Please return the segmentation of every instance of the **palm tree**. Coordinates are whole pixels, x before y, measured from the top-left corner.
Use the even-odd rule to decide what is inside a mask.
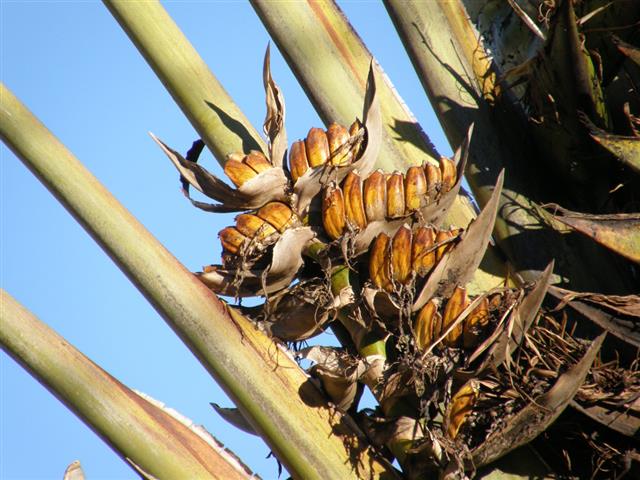
[[[471,122],[476,123],[466,171],[479,203],[486,203],[501,166],[508,167],[495,235],[502,252],[491,246],[467,290],[479,301],[507,275],[502,253],[509,256],[510,289],[498,294],[502,308],[510,294],[525,298],[511,304],[514,334],[532,320],[546,283],[538,276],[550,259],[557,259],[555,272],[563,287],[622,295],[632,292],[638,252],[637,215],[612,215],[633,208],[636,161],[635,83],[638,77],[626,22],[638,14],[636,7],[626,2],[597,10],[595,2],[545,4],[540,22],[530,10],[513,2],[499,8],[489,2],[481,10],[467,10],[484,35],[481,43],[452,2],[410,3],[387,2],[386,6],[454,147],[460,145]],[[413,400],[427,401],[423,391],[402,392],[403,402],[393,400],[392,379],[425,377],[412,367],[407,369],[404,360],[429,345],[422,358],[438,348],[421,337],[418,318],[414,338],[388,325],[384,336],[367,336],[368,345],[348,321],[340,318],[348,334],[339,338],[371,365],[370,350],[391,335],[383,374],[361,377],[377,397],[382,409],[365,416],[351,412],[369,437],[356,442],[375,444],[377,450],[350,450],[350,461],[345,461],[344,442],[357,428],[331,407],[302,426],[310,411],[299,402],[286,403],[300,393],[322,404],[321,395],[292,369],[270,373],[270,343],[239,316],[231,317],[130,219],[73,164],[73,159],[24,113],[8,91],[3,91],[3,107],[13,121],[3,128],[3,138],[83,222],[237,402],[248,419],[294,476],[334,478],[392,471],[380,453],[398,457],[408,478],[437,468],[473,472],[462,449],[447,446],[449,440],[469,449],[475,464],[490,463],[518,444],[529,442],[555,420],[568,403],[595,424],[582,431],[608,436],[606,443],[582,442],[597,453],[598,465],[619,472],[635,461],[627,436],[636,434],[634,409],[608,428],[601,427],[604,397],[597,373],[617,377],[618,403],[632,399],[637,383],[628,347],[609,340],[602,352],[603,360],[617,354],[618,364],[601,363],[590,374],[590,390],[584,387],[572,401],[602,341],[601,337],[586,350],[578,337],[595,338],[594,328],[571,335],[547,314],[527,340],[535,355],[522,346],[511,368],[522,369],[525,383],[535,381],[521,359],[544,361],[547,381],[534,382],[535,388],[547,391],[532,400],[522,393],[525,385],[515,385],[517,413],[502,427],[473,412],[473,402],[497,412],[514,402],[513,392],[499,388],[506,377],[478,369],[470,382],[456,393],[465,375],[459,370],[442,385],[448,393],[436,395],[416,410]],[[361,108],[368,55],[331,4],[281,4],[254,2],[254,8],[296,73],[323,120],[349,123]],[[108,7],[157,73],[217,158],[251,144],[267,152],[260,138],[184,43],[160,7],[107,1]],[[38,369],[34,350],[58,359],[62,352],[18,345],[23,333],[6,328],[5,347],[81,414],[117,451],[154,476],[172,471],[143,452],[129,453],[139,440],[116,431],[122,420],[109,423],[93,411],[91,393],[71,399],[67,377],[50,368]],[[377,99],[383,107],[379,165],[388,170],[437,159],[430,144],[378,75]],[[629,323],[637,313],[637,296],[609,297],[588,294],[585,301],[570,302],[598,325],[637,346]],[[432,274],[482,248],[479,219]],[[459,198],[446,220],[465,227],[473,213],[470,204]],[[629,260],[622,259],[566,234],[568,228],[588,233]],[[452,286],[434,290],[442,299],[445,326],[451,318],[457,291]],[[583,474],[535,444],[551,471]],[[6,298],[6,325],[18,329],[25,315]],[[187,473],[213,462],[190,463],[190,455],[180,455],[174,468]],[[539,205],[548,202],[609,216],[580,216],[564,209],[546,210]],[[553,443],[567,437],[560,420],[543,434]],[[603,324],[602,314],[589,310],[594,303],[624,316]],[[333,392],[321,370],[330,364],[316,355],[315,371],[326,391]],[[367,149],[376,142],[375,121],[365,122]],[[439,340],[457,352],[451,324]],[[451,269],[443,278],[465,285],[468,278]],[[531,462],[531,452],[515,451],[505,459]],[[621,37],[612,42],[598,33],[614,27]],[[587,34],[587,46],[601,53],[590,55],[575,32]],[[602,58],[603,78],[596,76],[593,59]],[[427,437],[435,431],[434,421],[449,438]],[[541,348],[559,361],[551,364],[538,354]],[[243,342],[256,343],[253,353],[244,355]],[[553,167],[539,168],[538,157],[548,158]],[[563,341],[566,348],[559,353],[550,341]],[[339,426],[346,437],[325,434]],[[525,281],[538,279],[535,287],[522,289]],[[496,52],[494,64],[488,64],[488,51]],[[536,47],[540,53],[531,59],[525,56]],[[603,22],[589,31],[585,22]],[[536,466],[528,463],[524,472],[529,476]],[[124,413],[133,411],[132,405],[120,405]],[[441,410],[443,421],[427,409]],[[607,154],[594,139],[617,155]],[[568,449],[568,458],[583,452]],[[617,87],[620,77],[630,86]],[[291,390],[273,384],[276,378]],[[348,258],[357,265],[367,259]],[[202,442],[187,432],[190,442]],[[491,347],[489,360],[499,354]],[[624,186],[607,195],[621,181]],[[567,55],[573,68],[565,69]],[[204,321],[216,317],[215,326]]]

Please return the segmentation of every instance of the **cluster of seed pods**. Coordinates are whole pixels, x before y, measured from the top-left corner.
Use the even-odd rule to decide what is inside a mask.
[[[459,316],[471,303],[465,288],[457,286],[453,293],[443,306],[439,305],[438,299],[432,299],[424,305],[415,317],[414,328],[416,345],[419,350],[424,350],[430,346],[455,323]],[[484,296],[472,311],[460,322],[453,327],[443,340],[444,345],[449,347],[470,349],[478,345],[480,339],[485,333],[490,321],[490,312],[498,309],[503,297],[497,293],[490,296]]]
[[[433,227],[427,227],[421,226],[413,230],[405,224],[391,237],[384,233],[380,233],[371,245],[369,252],[369,269],[370,279],[374,286],[390,292],[394,290],[394,285],[407,285],[412,278],[426,276],[448,251],[453,248],[462,231],[461,229],[438,230]]]
[[[442,157],[439,167],[427,162],[422,166],[411,166],[404,175],[400,172],[386,173],[380,170],[375,171],[363,181],[356,171],[350,172],[340,186],[332,184],[325,188],[322,201],[322,219],[325,232],[332,239],[337,239],[350,229],[363,230],[370,222],[389,220],[406,217],[417,211],[427,203],[436,201],[439,196],[449,191],[455,184],[457,179],[456,166],[452,160]]]

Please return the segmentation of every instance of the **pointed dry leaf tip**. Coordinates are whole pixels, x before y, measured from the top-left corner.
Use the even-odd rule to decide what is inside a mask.
[[[436,253],[433,248],[436,238],[435,230],[431,227],[420,227],[414,232],[412,246],[412,266],[417,275],[422,277],[427,275],[436,263]]]
[[[323,165],[328,161],[330,154],[329,146],[326,134],[322,129],[314,127],[310,129],[305,140],[306,152],[306,157],[311,168],[317,167]]]
[[[364,182],[364,202],[367,219],[369,222],[380,220],[384,220],[386,216],[387,206],[387,194],[386,179],[384,174],[381,170],[377,170],[368,176]]]
[[[282,233],[289,228],[296,226],[300,223],[298,217],[289,206],[281,202],[270,202],[263,206],[256,212],[257,216],[266,221],[277,230]]]
[[[387,181],[387,218],[396,218],[403,217],[405,213],[404,179],[400,172],[394,172],[388,176]]]
[[[254,428],[250,424],[242,414],[238,408],[230,408],[222,407],[215,403],[210,404],[217,413],[226,421],[235,427],[247,433],[254,435],[258,435]]]
[[[438,305],[436,300],[432,299],[421,309],[416,318],[414,323],[414,327],[416,346],[420,351],[424,351],[431,343],[437,339],[440,334],[442,320],[438,310]]]
[[[447,302],[443,315],[443,320],[442,329],[444,333],[456,320],[461,313],[470,304],[465,289],[458,286],[453,293]],[[445,344],[452,347],[456,347],[460,346],[460,342],[463,331],[463,326],[461,322],[458,322],[447,335],[445,338]]]
[[[349,173],[343,182],[342,187],[344,199],[346,216],[352,228],[363,230],[367,225],[367,221],[363,199],[362,180],[355,170]]]
[[[285,105],[284,96],[272,77],[270,67],[270,45],[268,45],[265,55],[263,70],[263,82],[265,90],[267,111],[263,127],[265,133],[269,140],[269,144],[270,156],[273,166],[282,167],[287,147],[287,137],[285,127]]]
[[[475,404],[478,398],[479,392],[479,388],[476,381],[472,380],[459,389],[452,398],[447,418],[447,435],[452,439],[456,438],[460,428],[472,411]]]
[[[76,460],[69,465],[65,471],[64,475],[63,480],[84,480],[85,478],[84,472],[80,463],[80,461]]]
[[[391,255],[391,267],[393,280],[402,284],[406,284],[411,278],[411,245],[412,235],[411,230],[407,225],[403,225],[395,234],[392,240]]]
[[[342,190],[338,188],[334,184],[326,188],[324,192],[322,204],[322,219],[325,232],[331,239],[335,240],[341,237],[345,229],[346,224],[345,217],[345,208]]]
[[[390,261],[389,263],[390,249],[390,239],[385,233],[380,233],[376,238],[370,249],[369,271],[371,280],[376,287],[391,291],[393,287],[391,282]]]

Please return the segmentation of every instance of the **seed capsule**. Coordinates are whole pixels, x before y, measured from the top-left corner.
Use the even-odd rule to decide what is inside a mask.
[[[395,218],[405,216],[404,180],[402,174],[398,172],[395,172],[388,176],[387,183],[387,218]]]
[[[392,241],[391,256],[392,278],[399,283],[405,284],[411,279],[411,246],[412,234],[410,229],[405,224],[395,234]]]
[[[427,192],[427,184],[425,174],[422,167],[414,166],[408,169],[405,176],[405,207],[407,211],[406,213],[417,210],[423,205],[425,196]]]
[[[256,173],[261,173],[274,167],[270,163],[262,152],[256,151],[251,151],[248,155],[244,157],[244,163],[253,169]]]
[[[447,434],[451,439],[455,439],[458,433],[460,428],[471,412],[477,400],[479,394],[479,390],[477,386],[474,382],[469,382],[460,389],[452,398],[448,419]]]
[[[380,233],[376,238],[373,243],[370,250],[369,273],[372,281],[376,287],[390,291],[394,288],[391,282],[389,255],[390,238],[385,233]]]
[[[243,235],[249,238],[255,238],[262,240],[276,233],[275,228],[270,224],[258,216],[251,214],[241,214],[236,217],[236,229]]]
[[[244,242],[247,238],[243,235],[234,227],[226,227],[218,233],[223,248],[229,252],[234,254],[238,254]]]
[[[224,169],[225,174],[229,177],[236,187],[241,187],[244,183],[257,175],[256,171],[249,166],[242,162],[232,158],[227,160],[225,164]]]
[[[311,128],[305,140],[306,154],[309,166],[313,168],[324,164],[328,161],[330,154],[329,146],[326,134],[321,128]]]
[[[277,230],[282,233],[288,228],[296,224],[298,219],[295,213],[285,204],[281,202],[270,202],[259,209],[256,213],[258,217],[267,222]]]
[[[296,141],[291,145],[289,153],[289,163],[291,175],[294,182],[296,182],[309,168],[306,152],[306,149],[304,141]]]
[[[443,315],[443,321],[442,330],[446,331],[468,305],[469,303],[465,288],[457,286],[447,303]],[[445,344],[452,347],[457,347],[459,345],[463,331],[463,325],[458,323],[445,338]]]
[[[331,158],[331,164],[336,165],[346,165],[352,162],[353,158],[349,142],[350,136],[346,128],[341,125],[333,123],[329,127],[326,132]]]
[[[437,233],[435,240],[436,245],[437,244],[442,242],[446,242],[436,248],[436,262],[439,262],[447,252],[451,250],[455,246],[455,241],[451,240],[455,238],[459,234],[461,230],[459,229],[453,229],[451,230],[442,230]]]
[[[413,269],[418,276],[426,276],[432,269],[436,262],[436,253],[433,247],[436,237],[436,233],[432,227],[419,227],[414,233],[412,247],[412,263]]]
[[[363,199],[362,182],[360,177],[354,170],[348,174],[343,183],[342,188],[344,196],[345,210],[347,219],[353,227],[363,230],[367,225],[367,221]]]
[[[455,185],[457,176],[455,163],[451,160],[445,157],[440,157],[440,167],[442,178],[442,192],[448,192]]]
[[[489,323],[489,301],[487,297],[484,297],[478,305],[470,314],[464,322],[463,331],[463,346],[468,349],[474,347],[478,344],[483,331]]]
[[[346,225],[345,218],[345,206],[342,191],[334,186],[331,186],[325,190],[322,205],[322,218],[325,231],[330,238],[337,239],[343,234]]]
[[[442,176],[441,172],[439,168],[432,164],[427,162],[424,167],[424,169],[427,185],[427,194],[430,199],[434,199],[440,191],[442,186]]]
[[[420,310],[414,324],[415,339],[417,348],[422,351],[426,349],[433,342],[437,339],[440,334],[442,320],[440,315],[437,310],[437,303],[433,298]]]
[[[385,219],[387,210],[387,189],[385,175],[381,170],[375,170],[364,182],[364,200],[366,216],[369,222]]]

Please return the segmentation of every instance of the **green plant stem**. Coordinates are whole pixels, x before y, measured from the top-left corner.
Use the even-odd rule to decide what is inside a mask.
[[[184,35],[159,2],[155,0],[136,1],[122,0],[103,0],[106,6],[135,45],[184,113],[198,133],[221,164],[224,164],[228,154],[240,151],[247,152],[252,149],[267,151],[264,141],[239,109]]]
[[[276,345],[242,316],[225,305],[159,243],[2,84],[0,88],[0,136],[9,147],[74,216],[116,263],[192,351],[223,388],[295,478],[353,478],[357,475],[350,461],[356,461],[361,469],[358,474],[375,476],[388,469],[374,459],[372,451],[341,421],[341,415],[328,407],[324,398],[293,360],[279,351]]]
[[[0,346],[66,405],[104,440],[117,454],[131,466],[135,466],[156,478],[229,479],[248,479],[252,475],[219,444],[212,445],[181,422],[134,392],[99,367],[38,319],[4,291],[0,289]]]

